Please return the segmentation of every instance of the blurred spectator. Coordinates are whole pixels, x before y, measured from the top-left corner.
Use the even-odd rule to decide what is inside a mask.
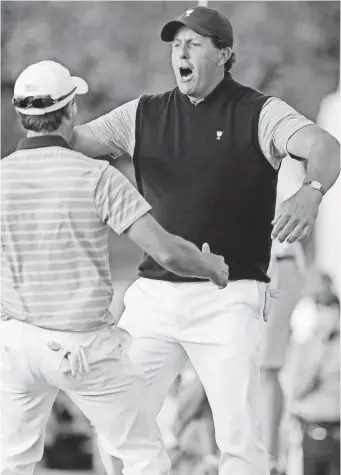
[[[314,305],[310,307],[314,313],[305,315],[306,319],[312,318],[311,330],[304,341],[297,341],[292,353],[290,363],[292,371],[291,385],[292,391],[291,397],[290,412],[300,423],[303,436],[302,444],[303,454],[303,475],[340,475],[340,395],[339,391],[340,385],[340,302],[333,289],[330,277],[324,273],[311,280],[308,291]]]

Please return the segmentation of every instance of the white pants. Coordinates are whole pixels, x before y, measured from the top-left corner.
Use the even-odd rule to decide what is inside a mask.
[[[143,405],[146,397],[145,377],[131,362],[124,350],[125,331],[112,327],[89,332],[77,332],[53,331],[40,328],[10,318],[6,321],[0,321],[1,381],[1,459],[1,475],[32,475],[35,465],[43,456],[45,426],[59,389],[65,391],[90,421],[97,431],[101,444],[110,455],[120,458],[123,462],[125,475],[163,475],[169,473],[170,465],[168,457],[163,448],[156,422],[148,415]],[[79,346],[83,347],[90,371],[80,376],[71,376],[69,360],[65,356],[67,351],[72,351]]]
[[[203,384],[213,413],[217,443],[221,452],[220,475],[269,475],[268,456],[260,437],[260,379],[257,352],[264,324],[262,316],[265,298],[265,284],[249,280],[231,282],[222,291],[209,282],[191,283],[175,283],[139,278],[125,293],[126,308],[119,325],[130,332],[134,339],[130,352],[131,359],[142,367],[146,375],[149,391],[147,399],[155,416],[159,412],[169,388],[189,357]]]

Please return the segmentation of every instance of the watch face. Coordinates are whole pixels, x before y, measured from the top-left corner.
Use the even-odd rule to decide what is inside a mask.
[[[310,187],[311,186],[314,189],[319,191],[323,194],[322,195],[324,194],[324,190],[322,184],[317,181],[313,180],[308,183]]]

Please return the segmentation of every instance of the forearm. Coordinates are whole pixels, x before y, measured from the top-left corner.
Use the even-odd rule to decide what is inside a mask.
[[[205,279],[210,279],[212,275],[212,269],[208,265],[201,251],[192,243],[178,236],[169,235],[164,244],[164,251],[161,255],[152,256],[161,265],[168,270],[180,276],[187,276]]]
[[[125,232],[127,236],[145,252],[163,267],[167,270],[178,275],[188,277],[194,277],[202,279],[208,279],[223,289],[227,284],[229,268],[225,263],[223,257],[210,253],[208,248],[203,253],[192,243],[180,237],[167,232],[148,212],[132,224]]]
[[[325,191],[329,190],[338,178],[340,171],[340,144],[334,137],[321,130],[321,133],[316,136],[312,144],[311,144],[308,156],[307,165],[306,181],[311,180],[315,180],[319,182],[323,185]]]

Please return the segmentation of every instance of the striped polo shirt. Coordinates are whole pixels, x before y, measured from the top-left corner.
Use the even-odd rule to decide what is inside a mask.
[[[109,226],[119,235],[139,218],[150,210],[150,206],[124,176],[105,161],[91,159],[70,149],[63,137],[50,135],[23,139],[15,152],[1,160],[1,208],[2,292],[2,318],[10,317],[49,329],[75,331],[91,330],[111,323],[112,318],[108,309],[112,301],[113,291],[109,265],[107,241]]]

